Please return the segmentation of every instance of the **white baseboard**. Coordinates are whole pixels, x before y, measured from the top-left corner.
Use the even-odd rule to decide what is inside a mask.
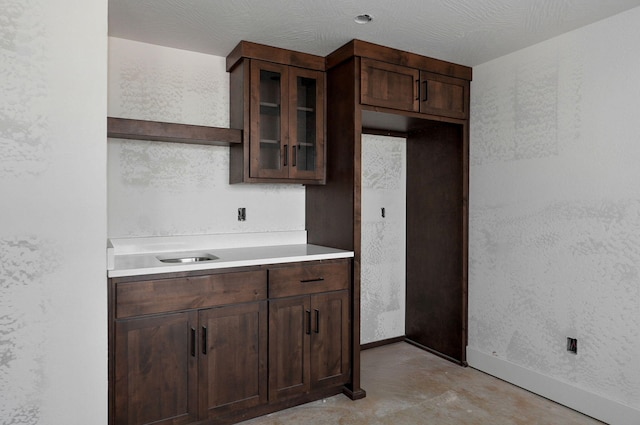
[[[467,347],[467,359],[469,366],[542,396],[611,425],[640,425],[640,410],[633,408],[576,387],[569,384],[477,350]]]

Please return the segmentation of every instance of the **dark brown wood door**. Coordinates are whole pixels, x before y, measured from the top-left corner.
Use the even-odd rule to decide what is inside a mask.
[[[423,113],[462,119],[468,118],[468,110],[467,110],[469,91],[469,82],[465,80],[422,71],[420,73],[420,112]]]
[[[309,355],[310,351],[311,321],[310,296],[300,296],[298,297],[278,299],[269,301],[269,397],[270,401],[286,399],[300,394],[309,391],[310,385]]]
[[[415,112],[419,111],[418,87],[420,75],[419,70],[407,67],[369,59],[361,58],[361,103],[369,105]]]
[[[410,135],[407,142],[407,230],[406,289],[406,336],[413,342],[460,362],[465,361],[466,336],[466,287],[464,266],[464,232],[463,193],[464,187],[463,126],[444,123],[436,123],[422,133]]]
[[[293,67],[289,67],[289,155],[285,154],[285,159],[289,168],[289,177],[299,179],[323,180],[325,175],[324,156],[324,140],[325,136],[324,103],[325,89],[323,72],[316,71]]]
[[[324,293],[311,296],[312,331],[311,344],[311,380],[313,388],[337,386],[349,381],[349,300],[348,291],[343,291]]]
[[[288,178],[288,168],[289,139],[288,131],[289,109],[288,94],[289,87],[288,80],[288,66],[267,62],[252,60],[250,64],[251,68],[250,113],[250,178]]]
[[[200,336],[199,354],[200,358],[200,403],[201,419],[212,418],[217,415],[231,411],[243,409],[266,403],[268,399],[267,390],[267,301],[200,310],[199,314]]]
[[[194,333],[197,318],[195,313],[176,313],[152,317],[119,321],[115,322],[115,369],[114,410],[115,425],[140,425],[144,424],[165,425],[178,425],[190,423],[197,419],[197,358],[192,349],[195,342]]]

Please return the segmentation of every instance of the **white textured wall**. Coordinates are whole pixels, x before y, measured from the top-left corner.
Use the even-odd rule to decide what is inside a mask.
[[[229,147],[224,147],[129,140],[109,139],[108,152],[108,237],[156,236],[300,230],[304,230],[304,187],[300,185],[272,184],[229,185]],[[109,116],[222,127],[229,126],[229,78],[225,68],[225,58],[163,47],[115,38],[109,38]],[[246,207],[247,219],[244,223],[236,221],[238,207]]]
[[[402,336],[405,334],[405,310],[406,278],[405,274],[406,230],[406,139],[368,135],[362,135],[362,244],[361,267],[361,344]],[[385,208],[385,219],[381,215],[381,208]]]
[[[634,409],[640,409],[640,118],[640,7],[600,22],[474,68],[472,87],[471,127],[469,314],[469,348]],[[578,356],[567,353],[565,344],[568,336],[578,338]],[[613,423],[640,423],[640,415],[632,422],[623,422],[622,415],[605,418]]]
[[[107,305],[105,268],[106,200],[107,1],[2,0],[0,4],[0,220],[0,423],[4,425],[98,425],[107,423]]]

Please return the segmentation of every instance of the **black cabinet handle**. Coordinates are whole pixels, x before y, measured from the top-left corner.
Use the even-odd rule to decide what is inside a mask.
[[[192,327],[191,326],[190,333],[190,353],[192,357],[196,357],[196,329]]]
[[[296,145],[292,145],[292,165],[294,168],[297,164],[297,153],[296,149],[297,147]]]
[[[324,277],[318,277],[320,278],[305,279],[299,281],[302,283],[310,283],[315,282],[324,281]]]
[[[311,331],[311,314],[310,310],[306,310],[305,312],[307,317],[306,318],[305,334],[310,335]]]
[[[285,144],[284,147],[284,167],[286,167],[288,163],[288,159],[289,153],[288,148],[288,144]]]
[[[319,311],[318,309],[314,309],[315,313],[315,332],[316,334],[319,333],[319,322],[320,324],[319,317]]]
[[[426,80],[424,81],[423,82],[423,97],[422,101],[426,102],[428,99],[428,81]]]
[[[415,90],[415,100],[419,100],[420,94],[419,86],[420,82],[419,79],[416,79],[415,81],[416,85]]]
[[[202,328],[202,354],[206,355],[207,353],[207,329],[204,325]]]

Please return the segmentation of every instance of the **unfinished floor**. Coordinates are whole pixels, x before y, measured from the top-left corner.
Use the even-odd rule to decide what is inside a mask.
[[[362,386],[367,392],[367,398],[355,402],[341,395],[296,407],[244,422],[241,425],[413,425],[421,424],[440,425],[595,425],[601,422],[469,367],[463,368],[406,343],[398,343],[362,351]]]

